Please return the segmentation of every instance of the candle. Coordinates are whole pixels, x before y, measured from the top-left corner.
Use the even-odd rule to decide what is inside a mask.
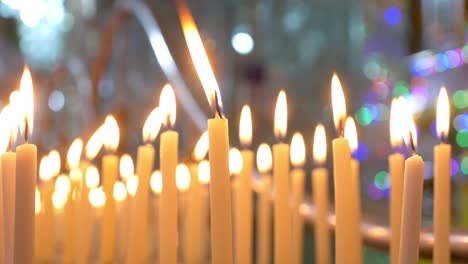
[[[408,264],[417,263],[419,258],[419,246],[422,210],[424,171],[424,162],[420,156],[415,153],[416,139],[417,134],[415,126],[411,116],[404,120],[406,126],[405,127],[407,132],[404,135],[404,139],[406,144],[411,146],[413,155],[405,160],[404,174],[402,212],[401,233],[399,255],[399,264]],[[410,113],[408,107],[403,104],[399,107],[403,108],[400,116],[404,117]]]
[[[235,198],[237,205],[243,210],[239,212],[235,225],[236,231],[234,234],[235,244],[235,262],[241,264],[248,264],[252,263],[252,227],[253,223],[252,208],[252,176],[254,153],[249,149],[252,139],[252,120],[250,107],[248,105],[244,105],[241,112],[239,131],[239,136],[241,144],[244,148],[241,152],[243,164],[238,180],[238,187]]]
[[[35,195],[35,242],[34,240],[35,246],[35,253],[34,257],[35,261],[39,261],[38,255],[39,257],[41,253],[40,250],[40,242],[43,240],[41,236],[41,233],[39,232],[41,223],[43,220],[42,218],[43,214],[41,214],[41,201],[40,192],[38,188],[36,186]]]
[[[272,156],[270,147],[267,144],[263,143],[258,148],[256,157],[258,170],[261,175],[260,185],[260,189],[258,193],[257,202],[257,264],[271,264],[271,233],[272,229],[271,222],[271,178]]]
[[[161,194],[160,211],[160,227],[159,231],[160,245],[160,263],[174,264],[177,263],[177,238],[178,234],[177,207],[176,169],[178,162],[178,133],[172,130],[176,117],[176,109],[175,96],[172,87],[167,83],[162,90],[159,103],[161,108],[163,124],[168,130],[161,134],[160,161],[160,165],[162,177],[162,184],[163,186]]]
[[[351,161],[351,185],[349,186],[349,190],[351,193],[350,197],[349,206],[352,206],[352,212],[354,213],[349,216],[349,220],[352,226],[358,227],[357,232],[352,232],[353,237],[351,239],[357,243],[353,246],[358,259],[357,263],[362,263],[362,240],[360,230],[361,215],[360,192],[360,174],[359,170],[360,166],[359,161],[351,157],[350,163]],[[356,153],[358,147],[358,143],[356,127],[353,117],[348,117],[345,123],[344,134],[344,138],[348,140],[349,145],[351,153]]]
[[[63,218],[64,221],[64,225],[60,225],[56,224],[56,226],[64,226],[64,231],[62,236],[63,254],[63,261],[67,263],[71,262],[73,258],[73,203],[72,186],[70,178],[67,175],[63,174],[57,178],[55,185],[55,191],[53,195],[53,201],[55,197],[55,206]]]
[[[128,230],[128,215],[127,190],[125,185],[122,181],[118,181],[114,184],[113,195],[113,199],[115,200],[116,210],[116,253],[116,257],[118,261],[123,261],[125,249]]]
[[[389,155],[388,159],[390,179],[391,179],[390,196],[390,226],[391,230],[390,253],[390,259],[392,264],[398,264],[398,258],[400,238],[402,208],[403,186],[404,160],[404,156],[396,151]],[[400,124],[399,107],[400,99],[393,99],[391,104],[390,121],[390,134],[391,144],[394,149],[396,149],[402,144],[402,133]]]
[[[332,101],[334,122],[340,136],[332,141],[333,164],[334,176],[335,212],[335,219],[336,223],[335,234],[335,260],[337,264],[348,263],[359,263],[360,257],[362,253],[358,251],[359,238],[360,226],[356,221],[350,221],[350,219],[355,219],[356,212],[352,211],[357,207],[350,204],[354,201],[352,197],[354,193],[351,189],[353,185],[352,175],[349,175],[351,171],[351,153],[348,140],[343,137],[343,132],[346,115],[346,105],[341,85],[339,79],[335,73],[332,79]]]
[[[148,244],[149,240],[148,233],[148,229],[149,225],[148,220],[150,177],[153,170],[153,166],[155,155],[155,151],[152,145],[152,143],[156,138],[159,132],[161,124],[161,116],[159,108],[155,108],[150,114],[146,120],[143,127],[143,140],[146,144],[138,147],[137,160],[137,174],[141,188],[138,188],[135,198],[135,202],[132,208],[130,224],[129,241],[127,249],[126,261],[127,263],[136,262],[145,262],[149,256],[149,249]]]
[[[278,96],[275,112],[275,118],[274,130],[276,138],[281,142],[276,144],[273,147],[273,171],[274,193],[274,263],[290,263],[292,260],[292,253],[291,210],[289,202],[290,197],[289,180],[289,145],[282,142],[286,136],[287,128],[287,105],[285,92],[281,90]]]
[[[103,190],[107,199],[103,210],[102,223],[104,223],[101,227],[100,261],[106,263],[113,262],[115,253],[115,203],[113,199],[113,190],[115,182],[118,178],[119,166],[119,158],[111,152],[116,150],[118,146],[120,137],[118,124],[112,115],[108,115],[105,120],[104,125],[104,146],[108,153],[102,158],[102,184]]]
[[[329,195],[328,170],[322,166],[326,164],[327,147],[325,130],[323,124],[318,124],[315,130],[313,145],[313,158],[317,168],[313,169],[312,174],[312,200],[316,209],[316,219],[314,227],[315,249],[315,262],[323,264],[331,263],[330,236],[330,232],[328,223]]]
[[[10,150],[2,154],[1,159],[1,166],[3,182],[3,190],[4,206],[5,222],[4,220],[5,228],[5,241],[9,241],[9,243],[5,243],[5,263],[13,263],[13,256],[14,234],[14,228],[15,198],[16,166],[16,154]]]
[[[154,244],[153,247],[154,252],[155,250],[157,257],[160,251],[159,248],[159,242],[160,212],[159,200],[162,189],[162,176],[160,171],[159,170],[155,170],[151,175],[150,184],[151,189],[154,195],[154,199],[152,199],[153,203],[154,213],[153,215],[154,223],[152,223],[156,239],[152,240]],[[128,188],[130,186],[127,186],[127,190]]]
[[[101,186],[98,188],[96,187],[89,190],[88,198],[89,202],[93,209],[92,215],[92,219],[91,230],[95,231],[96,227],[100,225],[101,223],[101,229],[103,220],[102,217],[102,212],[107,200],[107,198]],[[96,250],[98,245],[99,245],[99,241],[95,242],[96,241],[91,241],[95,243],[90,243],[90,245],[91,249]],[[90,255],[94,255],[99,253],[95,251],[94,252],[90,252]],[[95,237],[95,235],[93,231],[91,237]]]
[[[303,263],[303,251],[304,229],[304,220],[302,215],[300,212],[300,207],[304,200],[304,180],[305,174],[303,168],[305,161],[305,146],[302,134],[295,132],[291,142],[290,159],[293,169],[291,173],[292,181],[293,204],[292,207],[292,240],[293,238],[292,246],[293,252],[292,254],[293,258],[292,263],[296,263],[298,264]]]
[[[209,251],[208,249],[210,233],[209,223],[210,215],[209,208],[210,198],[209,193],[210,173],[210,163],[206,160],[204,160],[199,163],[198,168],[198,179],[200,183],[201,190],[200,195],[200,210],[201,222],[200,235],[199,246],[201,250],[201,256],[202,262],[209,258]]]
[[[205,51],[197,28],[189,9],[184,1],[177,1],[178,9],[181,19],[182,27],[191,58],[203,87],[206,95],[211,107],[215,109],[215,118],[208,120],[209,148],[211,182],[210,186],[211,216],[211,238],[212,263],[216,263],[231,264],[233,260],[232,245],[231,193],[230,188],[228,152],[229,150],[228,121],[222,114],[222,103],[219,88]]]
[[[32,263],[34,256],[34,244],[35,196],[35,192],[37,169],[37,146],[28,142],[29,136],[33,128],[33,120],[34,104],[32,79],[28,68],[25,68],[20,85],[20,91],[23,110],[24,126],[21,127],[25,137],[25,143],[17,147],[16,151],[17,155],[16,160],[16,181],[15,204],[15,215],[14,248],[14,263]]]
[[[448,96],[444,86],[440,91],[437,106],[436,130],[438,135],[441,140],[440,144],[434,147],[434,213],[433,211],[434,219],[434,244],[433,259],[436,264],[450,263],[450,219],[451,213],[450,192],[450,168],[451,146],[443,141],[448,137],[450,114]]]
[[[203,189],[202,183],[199,179],[199,166],[197,163],[205,157],[208,151],[208,134],[206,130],[201,136],[196,145],[192,155],[195,162],[190,165],[190,169],[191,181],[188,196],[189,196],[187,208],[187,212],[185,224],[185,234],[184,257],[186,263],[203,263],[203,254],[202,254],[204,239],[201,237],[207,234],[202,232],[202,230],[206,232],[206,228],[203,228],[203,216],[201,211],[202,209],[202,203],[207,202],[202,199]],[[206,161],[203,166],[209,165]],[[207,173],[202,171],[203,175]]]

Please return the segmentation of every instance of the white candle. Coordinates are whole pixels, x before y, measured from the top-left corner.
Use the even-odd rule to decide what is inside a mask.
[[[293,240],[292,245],[293,251],[292,256],[293,258],[292,263],[298,264],[303,263],[304,229],[304,221],[303,216],[300,211],[300,208],[304,200],[304,189],[305,173],[303,169],[305,161],[305,145],[304,140],[301,134],[296,132],[293,136],[291,143],[290,158],[293,169],[291,173],[292,183],[293,204],[292,207],[292,238]]]
[[[272,242],[271,237],[271,179],[272,155],[270,147],[267,144],[263,143],[259,147],[257,153],[257,167],[259,172],[262,176],[260,182],[261,187],[258,193],[257,206],[257,253],[257,264],[271,264],[271,246]]]

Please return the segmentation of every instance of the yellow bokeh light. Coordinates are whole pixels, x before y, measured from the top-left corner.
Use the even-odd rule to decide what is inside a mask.
[[[256,157],[257,165],[257,166],[259,173],[266,174],[270,172],[272,167],[272,154],[271,149],[268,144],[264,143],[262,143],[258,148]]]

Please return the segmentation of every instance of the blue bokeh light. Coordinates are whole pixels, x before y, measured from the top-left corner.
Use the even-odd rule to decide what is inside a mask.
[[[400,9],[396,7],[390,7],[386,9],[384,13],[384,18],[386,23],[391,26],[396,26],[400,24],[402,16]]]

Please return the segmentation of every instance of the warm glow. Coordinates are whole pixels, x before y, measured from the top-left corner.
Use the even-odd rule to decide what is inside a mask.
[[[450,114],[450,110],[449,101],[446,88],[442,87],[439,93],[439,96],[437,102],[436,123],[436,127],[437,135],[442,139],[447,138],[449,130]]]
[[[190,172],[188,168],[185,164],[179,164],[176,168],[176,184],[179,191],[184,192],[188,190],[190,186],[191,181],[191,177]]]
[[[113,190],[113,196],[114,200],[120,202],[124,201],[127,197],[127,191],[126,187],[124,183],[120,181],[116,181],[118,182],[115,182]]]
[[[355,122],[353,118],[352,117],[348,117],[346,120],[344,130],[344,136],[348,141],[348,142],[351,152],[353,152],[357,151],[358,147],[358,143],[357,132]]]
[[[304,166],[306,153],[304,140],[302,134],[295,132],[293,136],[291,143],[290,154],[290,158],[291,164],[295,167],[300,167]]]
[[[237,148],[231,148],[229,152],[229,170],[231,175],[236,175],[240,173],[242,169],[243,165],[243,160],[242,156],[240,152]]]
[[[10,100],[9,108],[10,114],[10,123],[9,121],[12,131],[12,142],[16,141],[18,134],[18,132],[23,130],[24,128],[24,123],[23,121],[24,119],[22,115],[22,104],[20,92],[17,90],[15,90],[10,93],[9,101]]]
[[[127,179],[131,176],[134,175],[134,164],[132,159],[130,155],[128,154],[123,154],[120,159],[120,173],[123,179]]]
[[[91,205],[95,208],[103,208],[106,202],[106,196],[102,188],[94,188],[92,189],[91,189],[88,195],[88,198]]]
[[[94,159],[99,152],[102,147],[104,143],[104,138],[106,137],[105,126],[106,125],[101,125],[94,133],[90,138],[88,141],[86,145],[86,151],[85,156],[86,154],[87,159],[91,160]]]
[[[138,188],[139,179],[138,176],[134,175],[133,175],[129,177],[126,182],[126,187],[128,192],[131,197],[133,197],[136,195]]]
[[[400,98],[395,98],[392,100],[390,112],[390,139],[392,147],[396,148],[401,145],[403,139],[402,126],[401,122],[402,118],[405,114],[400,112],[402,109],[401,104],[401,100],[403,100],[399,97]]]
[[[258,148],[256,157],[257,165],[257,166],[259,173],[265,174],[269,173],[272,167],[272,154],[271,149],[268,144],[264,143],[262,143]]]
[[[58,176],[55,183],[55,192],[58,193],[65,195],[69,193],[71,189],[70,179],[65,175],[61,174],[63,175]]]
[[[322,124],[318,124],[315,130],[313,145],[313,158],[315,163],[318,164],[322,165],[326,162],[327,150],[326,135],[324,126]]]
[[[193,154],[193,158],[197,161],[204,159],[204,158],[208,152],[209,142],[208,133],[206,130],[200,137],[195,147]]]
[[[115,151],[117,148],[119,144],[120,138],[120,133],[118,125],[116,120],[112,115],[108,115],[105,120],[104,125],[105,126],[104,143],[106,150],[111,151]]]
[[[161,111],[159,107],[156,107],[149,115],[146,120],[143,127],[142,131],[143,135],[143,141],[146,143],[150,143],[155,140],[157,136],[159,133],[161,127],[162,121]]]
[[[14,123],[13,114],[9,105],[6,105],[2,110],[0,113],[0,124],[2,124],[0,128],[0,153],[4,153],[7,149],[11,141],[15,141],[14,140],[16,136],[16,132],[18,129],[17,125]]]
[[[166,84],[163,88],[160,97],[159,106],[161,110],[162,123],[167,127],[173,127],[175,123],[176,119],[176,100],[173,88],[170,84]]]
[[[251,145],[252,139],[252,119],[251,110],[249,106],[248,105],[244,105],[241,112],[239,128],[239,134],[240,142],[242,146],[247,147]]]
[[[49,181],[53,176],[52,172],[49,166],[49,162],[48,155],[42,157],[39,165],[39,177],[41,180],[42,181]]]
[[[72,143],[69,149],[67,156],[67,162],[70,168],[71,169],[75,169],[79,167],[80,160],[83,147],[83,142],[81,138],[76,138]]]
[[[57,150],[53,150],[49,152],[48,157],[48,164],[52,174],[52,177],[57,175],[60,173],[61,165],[61,160],[59,152]]]
[[[209,103],[211,107],[215,107],[215,92],[217,95],[217,103],[220,108],[222,108],[222,104],[220,94],[219,87],[209,61],[197,28],[189,9],[184,1],[177,1],[178,5],[178,9],[181,20],[182,27],[191,58],[203,87]]]
[[[37,187],[35,189],[35,213],[36,215],[40,213],[42,208],[41,201],[41,196],[39,191]]]
[[[99,172],[97,168],[94,166],[92,165],[87,168],[85,177],[86,185],[89,188],[95,188],[98,186],[100,181]]]
[[[208,184],[210,181],[210,165],[208,161],[206,160],[202,160],[198,165],[198,179],[200,183],[204,184]]]
[[[150,183],[151,190],[156,194],[160,194],[162,190],[162,175],[160,171],[159,170],[155,170],[152,174],[151,176]]]
[[[52,203],[54,208],[58,210],[59,210],[63,209],[67,202],[68,198],[68,197],[67,193],[57,192],[57,189],[52,195]]]
[[[402,125],[404,129],[402,133],[403,137],[404,140],[407,146],[411,147],[414,152],[414,148],[416,148],[417,144],[417,132],[413,117],[410,109],[405,99],[401,98],[400,101],[399,107],[401,108],[400,113],[405,114],[401,116],[402,120],[401,125]]]
[[[343,129],[344,122],[346,117],[346,104],[344,95],[342,87],[338,77],[334,72],[332,79],[331,87],[332,89],[332,103],[333,117],[335,126],[338,130]]]
[[[31,74],[28,67],[25,67],[21,78],[19,91],[20,93],[20,109],[22,116],[21,115],[22,120],[21,123],[25,125],[20,126],[22,133],[28,133],[24,135],[26,136],[31,135],[33,130],[34,108],[34,99],[33,84]],[[28,131],[25,131],[25,126],[27,123]]]
[[[274,133],[277,138],[282,139],[286,136],[287,130],[287,102],[286,95],[284,91],[285,90],[281,90],[278,96],[275,110],[274,123]]]

